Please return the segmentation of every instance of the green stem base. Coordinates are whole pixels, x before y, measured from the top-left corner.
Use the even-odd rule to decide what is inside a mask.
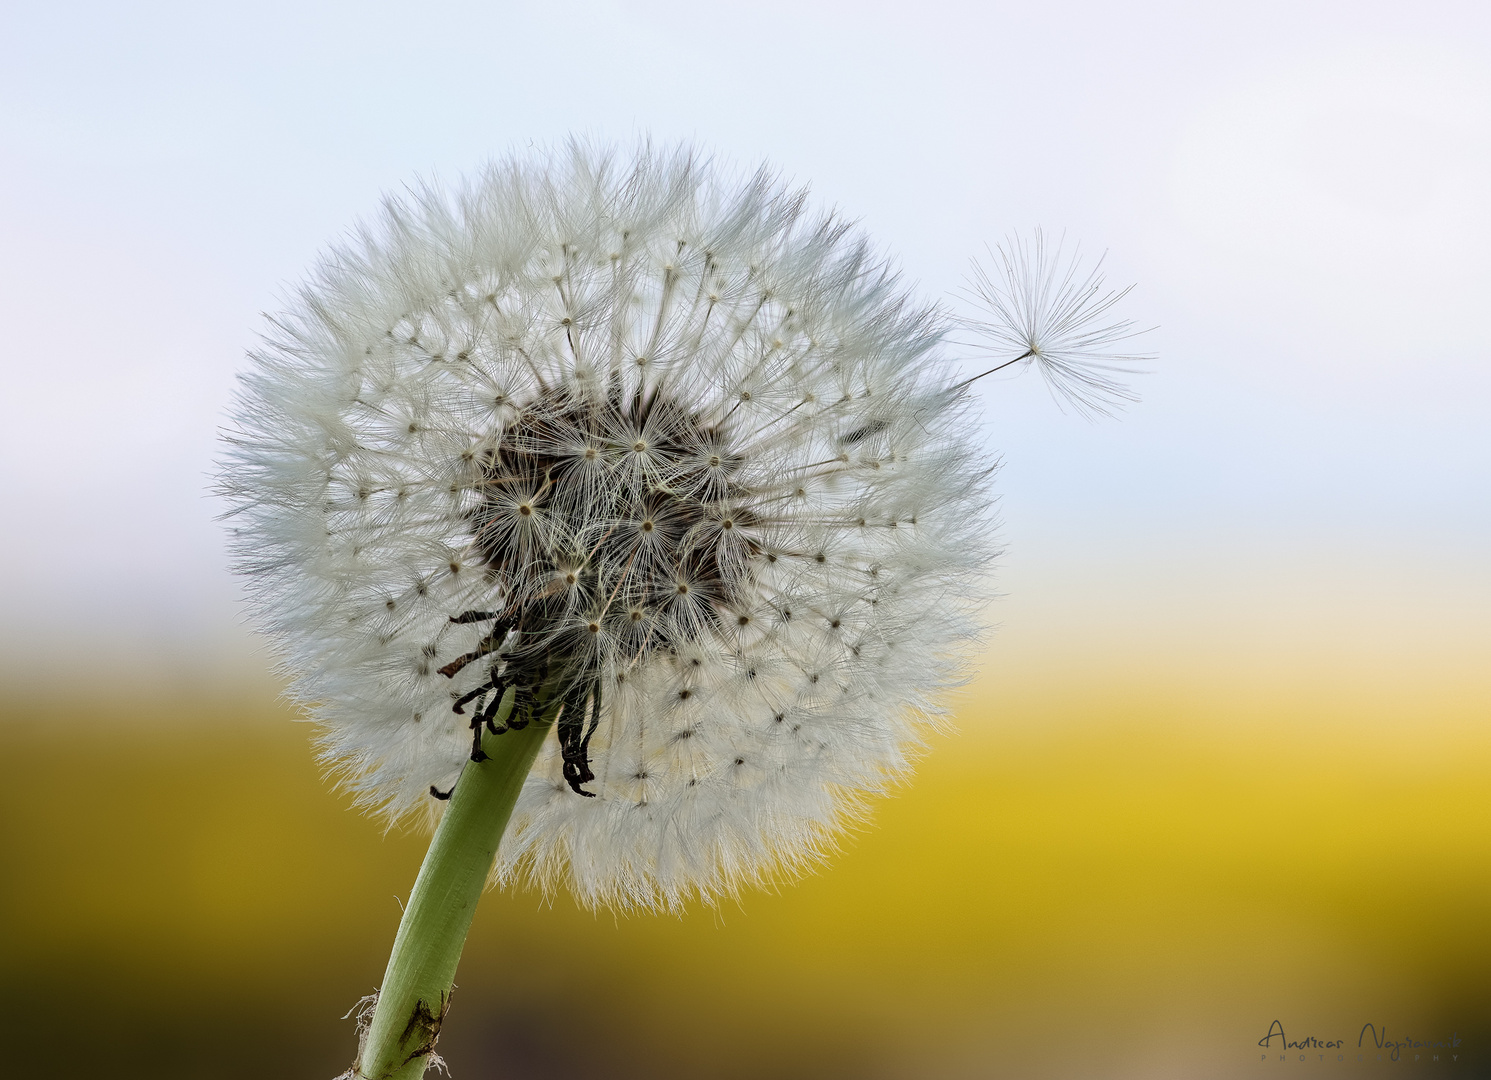
[[[369,1028],[352,1071],[355,1080],[418,1080],[423,1076],[450,1001],[456,969],[477,904],[495,862],[496,853],[518,795],[557,712],[557,704],[536,709],[527,727],[483,736],[482,747],[490,759],[466,764],[436,831],[402,918]],[[499,726],[512,711],[512,694],[510,689],[495,717]]]

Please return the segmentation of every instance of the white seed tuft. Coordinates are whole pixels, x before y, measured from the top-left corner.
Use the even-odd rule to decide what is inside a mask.
[[[916,304],[858,234],[764,173],[731,181],[687,149],[622,156],[577,145],[545,159],[506,159],[451,195],[427,187],[386,205],[381,222],[326,258],[242,377],[221,486],[233,504],[234,548],[260,620],[279,645],[296,694],[322,725],[321,750],[362,803],[394,818],[437,811],[427,791],[454,783],[471,748],[468,719],[452,707],[499,672],[556,664],[600,703],[583,790],[551,737],[523,791],[498,857],[496,877],[568,885],[584,904],[675,906],[692,896],[715,897],[813,860],[862,803],[903,771],[976,635],[992,541],[986,466],[969,440],[968,397],[952,380],[939,351],[947,324],[938,308]],[[504,628],[481,662],[459,663],[495,631]]]
[[[1029,241],[1015,235],[989,253],[994,270],[974,262],[968,296],[993,317],[991,321],[967,320],[966,324],[981,339],[980,348],[1001,361],[984,376],[1019,363],[1038,367],[1054,395],[1088,417],[1106,414],[1138,398],[1119,376],[1137,373],[1134,364],[1152,359],[1152,355],[1117,351],[1115,346],[1149,331],[1136,331],[1132,320],[1105,321],[1111,311],[1134,287],[1105,291],[1101,257],[1089,271],[1082,272],[1079,249],[1063,260],[1063,240],[1051,247],[1039,228]]]

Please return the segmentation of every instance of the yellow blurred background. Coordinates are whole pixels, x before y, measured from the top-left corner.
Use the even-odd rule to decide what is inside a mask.
[[[590,915],[561,897],[488,894],[477,917],[440,1047],[457,1078],[662,1077],[1004,1077],[1485,1076],[1491,1056],[1491,740],[1487,678],[1463,657],[1392,667],[1359,650],[1355,673],[1325,646],[1240,655],[1217,637],[1148,667],[1120,643],[1053,648],[999,647],[957,706],[959,732],[934,739],[915,776],[812,876],[679,917]],[[354,1028],[340,1016],[375,986],[424,846],[423,837],[382,833],[321,781],[302,726],[263,688],[162,693],[127,690],[49,700],[12,694],[1,722],[0,1002],[16,1077],[331,1077],[351,1061]],[[1290,1040],[1346,1041],[1343,1051],[1259,1049],[1275,1020]],[[1376,1051],[1374,1031],[1393,1041],[1460,1039],[1458,1048]],[[1447,621],[1439,643],[1476,644],[1468,626]]]

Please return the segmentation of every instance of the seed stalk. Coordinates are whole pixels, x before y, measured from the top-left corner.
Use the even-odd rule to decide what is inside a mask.
[[[435,833],[402,918],[374,1011],[350,1076],[354,1080],[418,1080],[423,1077],[451,999],[456,969],[478,902],[492,870],[499,845],[524,782],[559,709],[560,701],[541,695],[531,708],[530,722],[523,728],[484,734],[481,745],[489,759],[466,763]],[[500,730],[513,709],[513,691],[509,689],[493,721]]]

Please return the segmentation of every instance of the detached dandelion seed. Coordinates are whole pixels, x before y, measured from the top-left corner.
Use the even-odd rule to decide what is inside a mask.
[[[988,320],[967,319],[964,324],[982,339],[978,348],[1000,361],[975,379],[1023,363],[1038,367],[1054,394],[1085,416],[1103,415],[1138,399],[1121,377],[1138,373],[1134,365],[1154,358],[1148,354],[1116,351],[1114,346],[1148,332],[1135,330],[1133,320],[1107,321],[1113,308],[1132,290],[1133,285],[1117,290],[1105,290],[1101,259],[1083,273],[1079,249],[1063,259],[1064,240],[1052,248],[1039,228],[1030,241],[1014,235],[990,252],[991,268],[974,261],[968,296],[993,318]]]
[[[404,915],[376,1008],[364,1015],[353,1078],[419,1077],[431,1062],[472,908],[487,880],[568,889],[587,906],[674,908],[806,867],[871,796],[905,771],[979,632],[985,572],[994,554],[987,457],[972,441],[971,399],[942,351],[951,322],[940,307],[915,302],[857,231],[764,172],[733,179],[686,147],[624,155],[575,143],[552,155],[504,160],[453,193],[421,186],[327,257],[255,354],[237,399],[220,486],[231,505],[232,543],[258,619],[277,644],[297,698],[320,725],[320,751],[362,805],[389,818],[440,823]],[[1081,329],[1113,300],[1040,288],[1041,258],[1025,292],[991,292],[1008,342],[1023,336],[1044,367],[1064,373],[1116,337]],[[1090,376],[1085,394],[1120,393]]]

